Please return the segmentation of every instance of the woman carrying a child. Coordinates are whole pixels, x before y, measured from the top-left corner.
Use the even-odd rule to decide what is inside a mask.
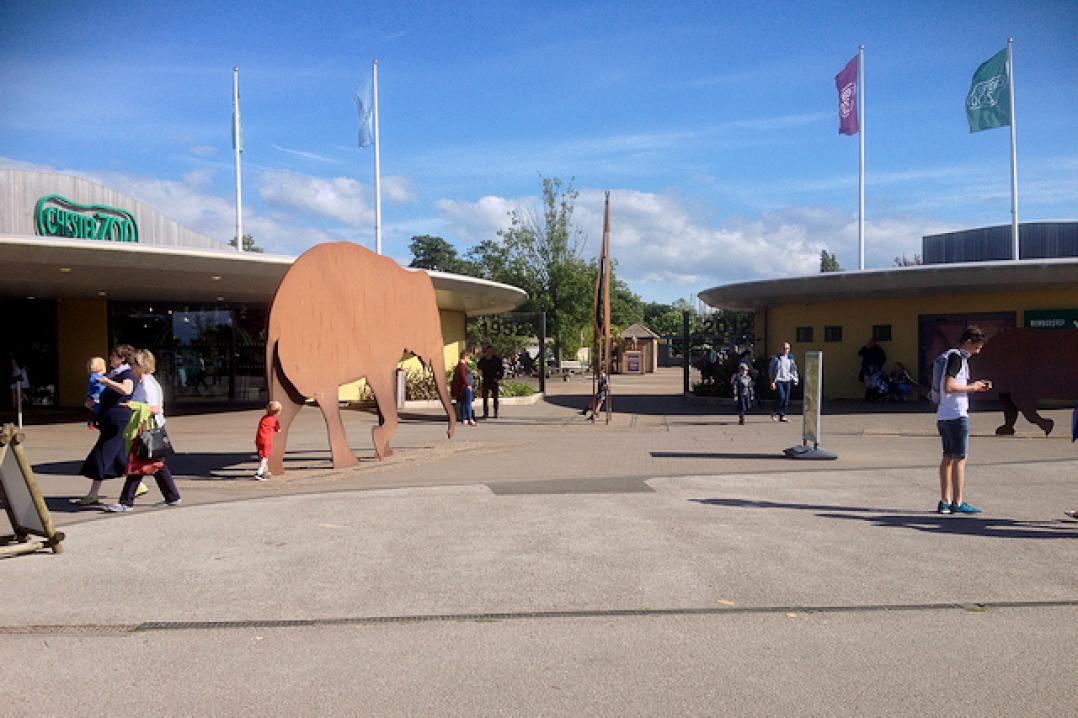
[[[78,505],[89,506],[100,504],[99,496],[101,485],[104,480],[127,475],[127,456],[124,449],[123,432],[132,413],[125,403],[134,391],[136,382],[131,370],[131,363],[134,359],[135,351],[131,345],[119,344],[114,347],[108,358],[111,369],[107,375],[98,378],[98,382],[104,386],[99,398],[97,417],[100,433],[94,446],[87,456],[79,473],[92,481],[90,489],[86,496],[73,501]]]

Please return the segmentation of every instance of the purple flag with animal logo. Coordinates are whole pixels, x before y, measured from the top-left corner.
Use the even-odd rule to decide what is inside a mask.
[[[839,134],[853,135],[859,133],[858,104],[858,59],[856,55],[835,78],[839,101]]]

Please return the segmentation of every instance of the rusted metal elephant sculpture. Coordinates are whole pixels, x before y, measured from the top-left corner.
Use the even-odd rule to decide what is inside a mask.
[[[277,290],[270,310],[267,343],[267,373],[270,400],[281,401],[280,432],[274,442],[269,467],[273,474],[282,473],[290,423],[308,398],[316,399],[326,421],[334,469],[355,465],[357,461],[349,448],[338,405],[339,386],[364,378],[372,390],[384,423],[372,428],[373,447],[379,460],[393,454],[389,444],[398,424],[394,393],[395,371],[403,354],[411,353],[432,370],[437,390],[448,417],[448,437],[453,437],[456,416],[448,394],[440,318],[432,282],[426,271],[411,271],[358,245],[344,242],[317,245],[300,256],[287,272]]]
[[[1078,329],[1041,329],[1018,328],[1005,331],[993,337],[986,343],[981,352],[970,360],[971,370],[974,379],[990,379],[993,383],[992,393],[997,395],[1003,404],[1004,423],[995,430],[996,435],[1012,435],[1019,412],[1048,435],[1054,429],[1054,422],[1039,415],[1037,409],[1038,399],[1078,400]]]

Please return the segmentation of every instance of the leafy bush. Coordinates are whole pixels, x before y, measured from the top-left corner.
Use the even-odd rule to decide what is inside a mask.
[[[405,383],[405,396],[407,400],[438,400],[437,388],[433,380],[433,374],[427,369],[412,369],[407,372]],[[503,381],[500,385],[500,397],[518,397],[529,396],[535,392],[533,388],[524,383],[508,381]],[[449,370],[446,375],[446,381],[447,389],[451,384],[454,370]],[[481,396],[481,380],[478,380],[476,390],[476,396]],[[472,365],[472,373],[478,379],[478,373]]]
[[[500,396],[505,398],[512,397],[523,397],[530,396],[536,392],[531,386],[520,382],[508,381],[502,381],[500,388]]]
[[[439,398],[433,376],[431,372],[425,369],[409,369],[405,378],[405,396],[406,400],[438,400]]]

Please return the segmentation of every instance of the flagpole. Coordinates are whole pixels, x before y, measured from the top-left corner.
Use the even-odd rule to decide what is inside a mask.
[[[373,120],[374,173],[375,199],[375,246],[376,254],[382,255],[381,191],[380,168],[379,120],[378,107],[378,60],[373,60],[373,100],[372,104]]]
[[[864,46],[862,43],[859,47],[859,56],[858,79],[859,85],[857,102],[859,115],[858,121],[859,129],[859,202],[858,237],[859,257],[859,270],[865,270],[864,218],[864,139],[865,135],[864,118]]]
[[[240,115],[238,81],[238,66],[234,66],[233,99],[234,108],[233,117],[233,138],[235,165],[235,191],[236,195],[235,202],[236,210],[235,231],[237,251],[243,253],[242,202],[241,165],[242,139],[240,125]]]
[[[1017,177],[1015,97],[1013,70],[1013,37],[1008,39],[1008,57],[1007,61],[1010,104],[1011,177],[1011,203],[1012,225],[1012,258],[1016,261],[1020,259],[1020,250],[1018,216]]]

